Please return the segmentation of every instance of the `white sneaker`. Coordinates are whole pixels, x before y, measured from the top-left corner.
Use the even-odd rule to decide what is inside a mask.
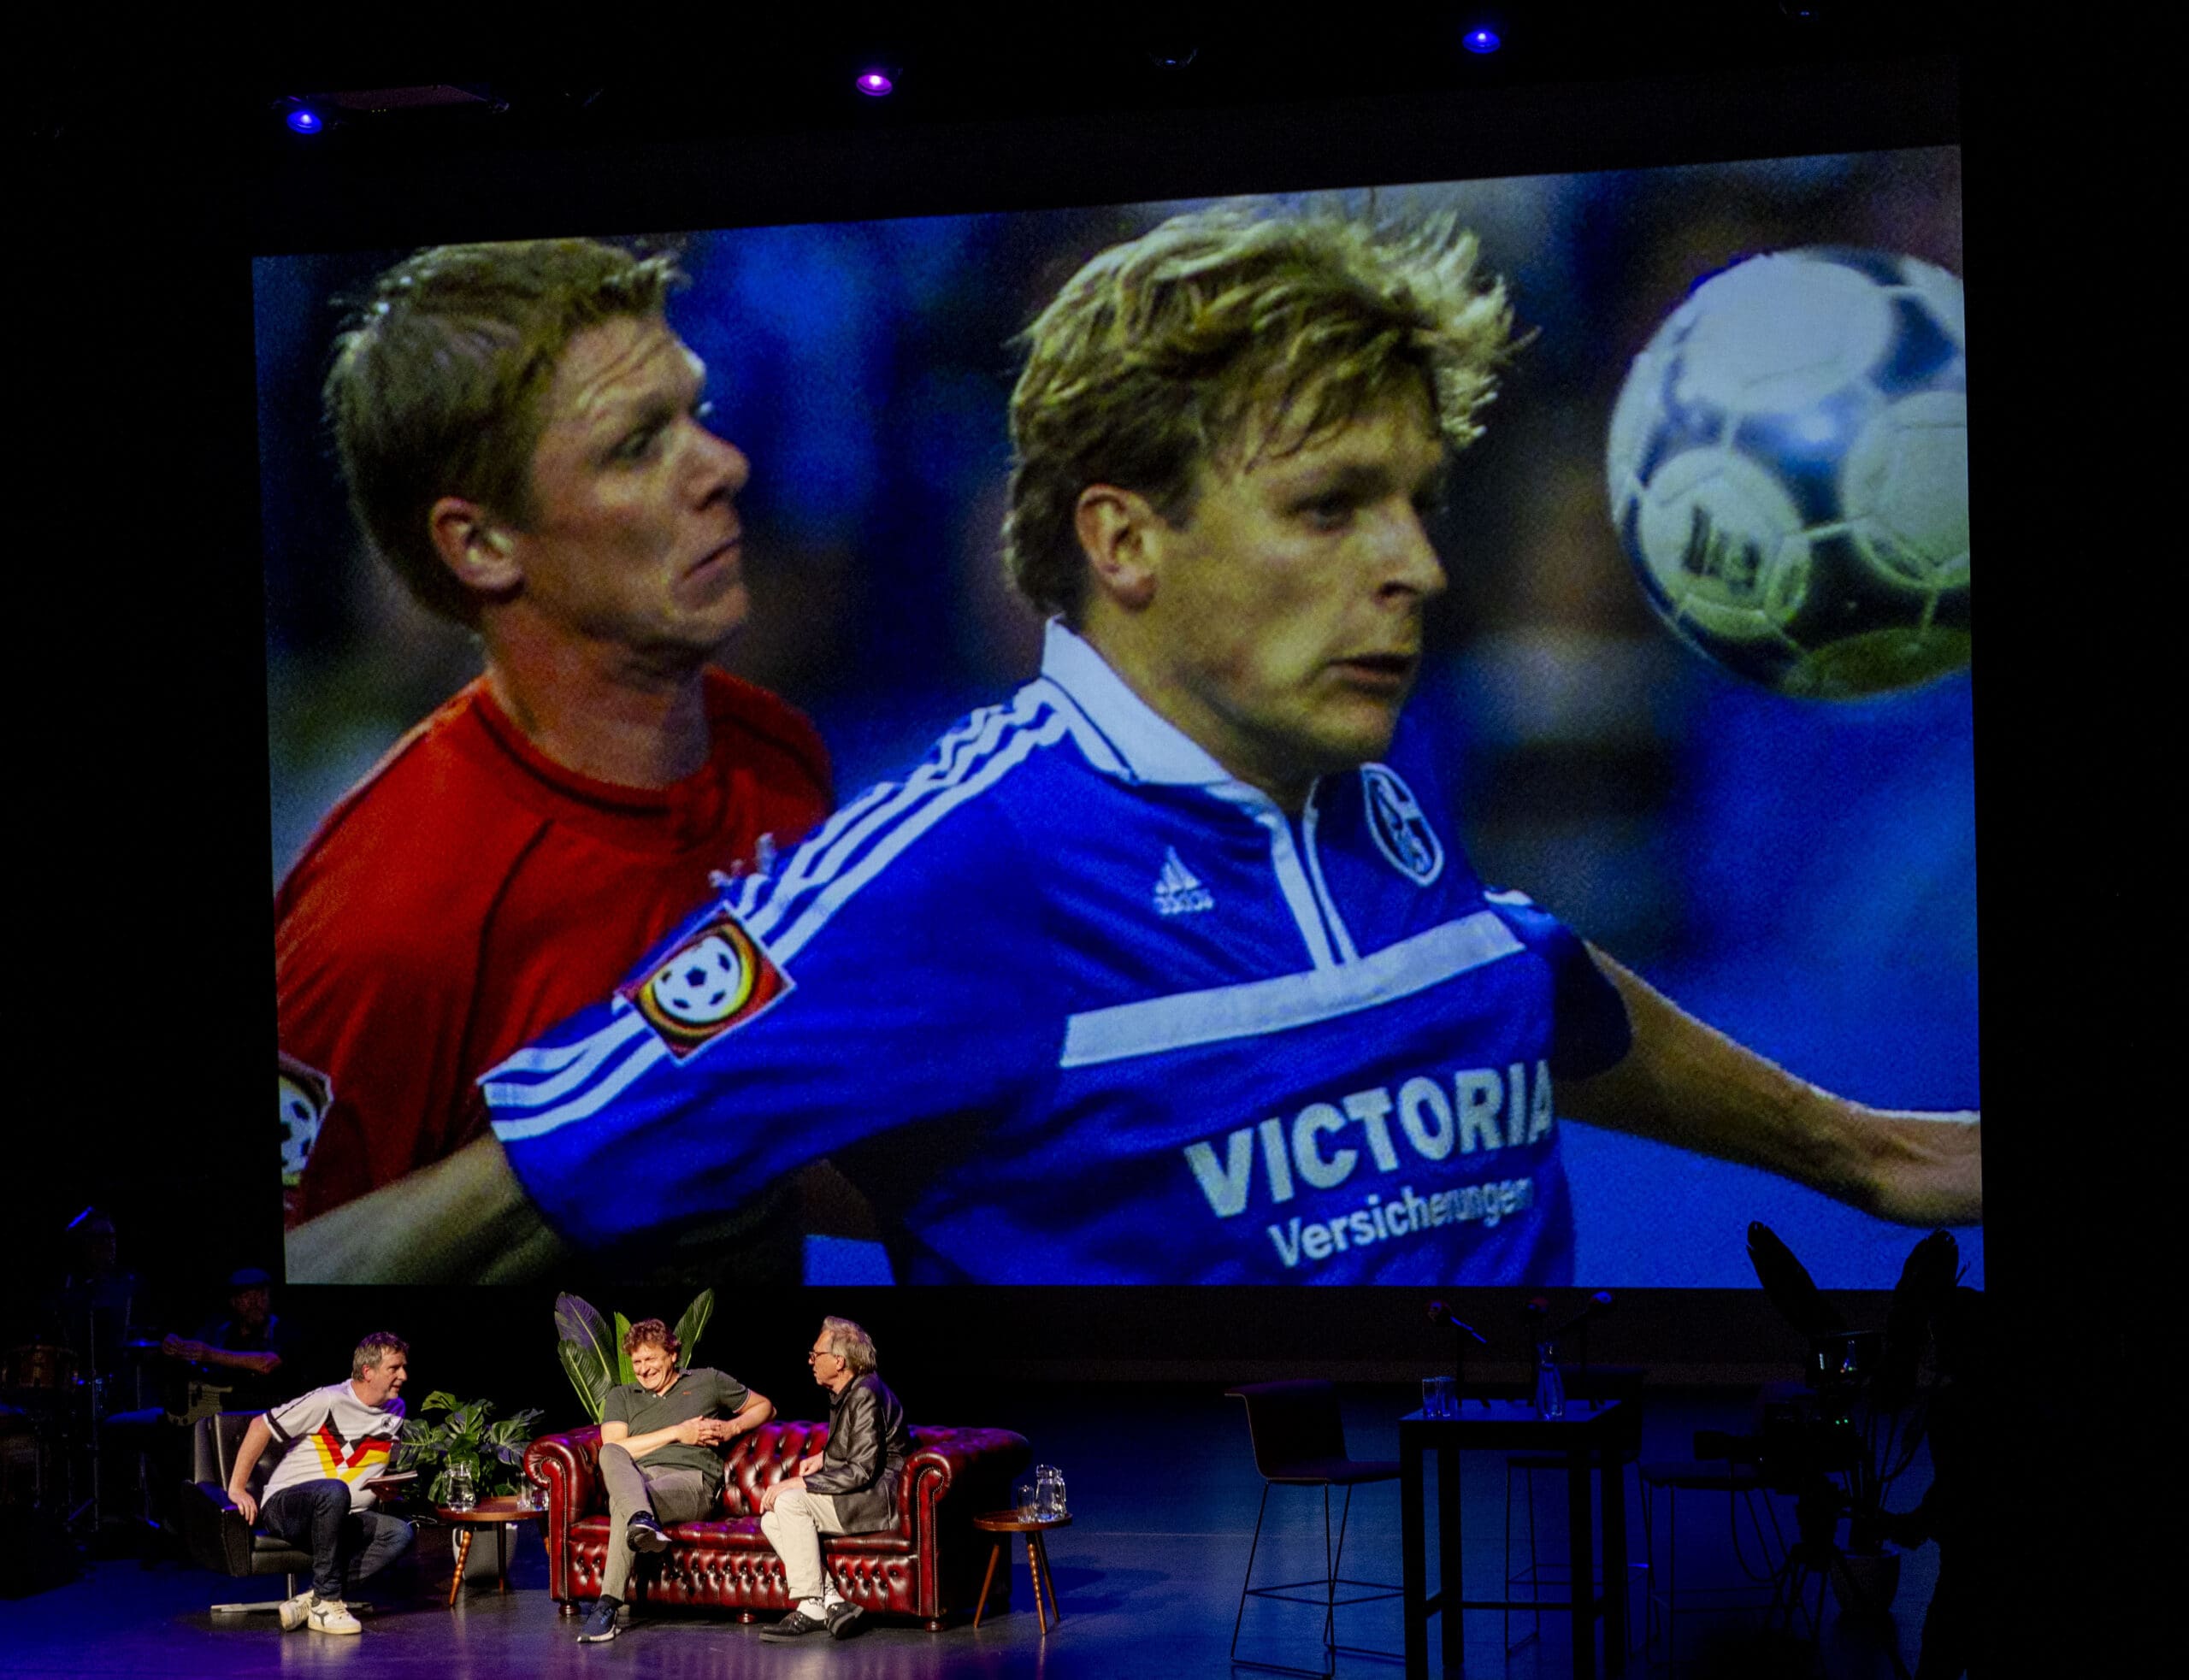
[[[308,1589],[302,1593],[284,1600],[279,1605],[277,1612],[280,1627],[285,1631],[292,1630],[304,1624],[316,1600],[313,1589]]]
[[[347,1609],[341,1600],[315,1598],[308,1614],[307,1622],[311,1631],[336,1635],[356,1635],[361,1632],[361,1624]]]

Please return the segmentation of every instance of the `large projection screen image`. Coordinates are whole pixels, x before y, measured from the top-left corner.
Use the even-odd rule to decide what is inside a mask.
[[[759,1282],[1748,1287],[1747,1224],[1768,1223],[1829,1288],[1888,1288],[1921,1231],[1947,1223],[1980,1288],[1976,887],[1960,155],[1936,147],[1288,194],[667,233],[606,226],[560,231],[675,267],[657,317],[650,279],[531,352],[492,321],[349,387],[390,468],[356,498],[385,510],[378,550],[353,511],[322,394],[345,329],[391,318],[457,258],[392,249],[255,259],[282,1159],[265,1163],[301,1281],[514,1280],[537,1257],[572,1250],[605,1271]],[[1411,287],[1348,387],[1279,280],[1212,281],[1191,326],[1129,313],[1162,252],[1277,248],[1270,225],[1312,226]],[[537,1238],[493,1262],[435,1252],[455,1194],[498,1197]],[[1673,1099],[1620,1101],[1663,1038],[1661,1007],[1722,1035],[1671,1058]],[[465,402],[519,418],[404,452],[404,418]],[[1011,405],[1030,350],[1055,360],[1015,464]],[[1171,434],[1201,439],[1173,483],[1160,470]]]

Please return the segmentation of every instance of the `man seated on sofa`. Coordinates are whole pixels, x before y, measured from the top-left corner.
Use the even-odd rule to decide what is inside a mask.
[[[807,1355],[817,1384],[830,1391],[829,1435],[823,1451],[801,1460],[796,1475],[770,1486],[761,1500],[763,1533],[782,1560],[793,1610],[760,1635],[766,1640],[792,1640],[825,1630],[838,1639],[854,1632],[862,1611],[843,1597],[822,1565],[819,1535],[868,1532],[888,1529],[897,1523],[897,1495],[912,1443],[903,1406],[877,1376],[875,1346],[864,1329],[847,1318],[824,1318],[817,1341]]]
[[[375,1574],[406,1550],[414,1537],[410,1524],[375,1509],[375,1488],[405,1421],[400,1391],[407,1380],[407,1342],[381,1330],[364,1335],[354,1352],[351,1379],[314,1390],[252,1418],[235,1456],[226,1492],[247,1524],[263,1520],[266,1531],[313,1555],[313,1580],[310,1589],[281,1603],[278,1620],[285,1631],[303,1624],[326,1635],[356,1635],[362,1626],[345,1603],[347,1585]],[[251,1475],[268,1444],[278,1440],[283,1451],[260,1503],[250,1491]]]
[[[622,1341],[636,1381],[611,1388],[605,1402],[598,1466],[609,1500],[610,1538],[599,1599],[578,1636],[583,1643],[614,1639],[634,1551],[655,1552],[670,1544],[664,1524],[697,1520],[714,1507],[723,1478],[722,1448],[731,1440],[768,1422],[775,1415],[772,1402],[717,1369],[679,1370],[677,1338],[663,1320],[647,1319],[631,1325]]]

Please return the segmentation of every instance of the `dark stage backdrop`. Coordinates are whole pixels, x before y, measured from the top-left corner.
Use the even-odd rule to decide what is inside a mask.
[[[112,1207],[156,1317],[180,1323],[233,1264],[276,1263],[279,1216],[265,1195],[264,1064],[271,1046],[265,650],[250,255],[270,251],[380,251],[446,238],[818,221],[1192,198],[1238,192],[1954,144],[1966,161],[1971,315],[2001,359],[1974,392],[1976,498],[2003,551],[1972,690],[1986,975],[1983,1074],[1993,1093],[1985,1281],[2038,1317],[2074,1306],[2085,1347],[2121,1345],[2122,1314],[2081,1306],[2126,1251],[2134,1202],[2127,1181],[2147,1097],[2135,787],[2147,740],[2137,602],[2094,600],[2097,557],[2130,552],[2116,486],[2153,480],[2106,453],[2136,446],[2109,425],[2074,298],[2092,263],[2027,232],[2032,209],[2070,226],[2086,181],[2028,143],[2000,82],[1976,78],[1963,111],[1963,62],[1873,48],[1799,64],[1677,68],[1485,88],[1465,101],[1421,92],[1137,111],[1129,122],[1074,113],[670,142],[270,153],[209,123],[51,138],[32,212],[56,278],[22,325],[55,413],[31,498],[61,518],[18,633],[30,679],[19,702],[32,808],[15,913],[34,997],[6,1241],[17,1324],[67,1218],[94,1200]],[[894,1360],[999,1375],[1162,1370],[1227,1379],[1251,1363],[1413,1367],[1443,1354],[1414,1296],[1325,1300],[1275,1292],[833,1295],[725,1308],[708,1350],[765,1388],[767,1346],[791,1347],[823,1306],[866,1314]],[[486,1389],[507,1369],[519,1403],[555,1394],[544,1290],[455,1301],[353,1288],[295,1302],[331,1351],[385,1321]],[[1600,1357],[1661,1357],[1695,1372],[1747,1371],[1794,1354],[1753,1294],[1690,1292],[1631,1303],[1599,1331]],[[1518,1322],[1515,1300],[1458,1302],[1492,1326]],[[604,1305],[676,1309],[573,1278]]]

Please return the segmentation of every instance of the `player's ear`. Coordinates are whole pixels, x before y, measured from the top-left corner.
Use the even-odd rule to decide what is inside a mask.
[[[1094,484],[1083,489],[1075,509],[1075,528],[1095,587],[1120,606],[1134,610],[1145,606],[1154,598],[1159,534],[1168,525],[1140,493],[1105,484]]]
[[[469,588],[490,595],[505,593],[523,581],[510,539],[483,505],[463,498],[451,496],[439,498],[428,511],[429,531],[444,564]]]

